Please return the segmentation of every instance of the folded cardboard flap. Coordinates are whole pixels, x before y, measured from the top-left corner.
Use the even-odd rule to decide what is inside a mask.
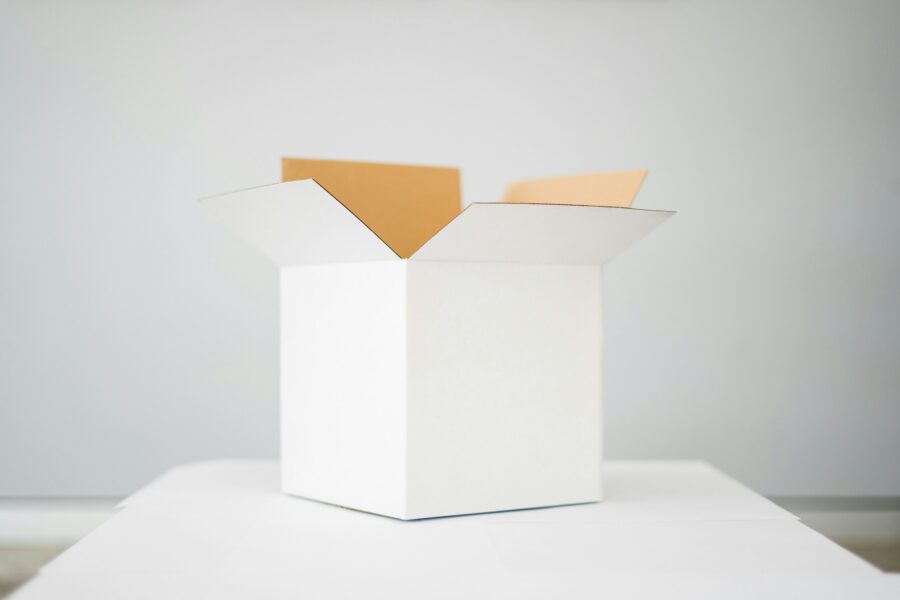
[[[663,211],[591,206],[564,206],[556,204],[527,204],[473,203],[412,256],[411,260],[574,265],[599,265],[609,260],[631,245],[673,214],[669,211]]]
[[[204,199],[200,202],[280,266],[403,259],[434,261],[504,262],[555,264],[601,264],[616,255],[674,213],[628,208],[647,171],[638,171],[544,179],[512,184],[501,203],[474,203],[460,213],[459,173],[456,169],[284,158],[282,183]]]
[[[227,226],[232,229],[278,266],[285,266],[398,259],[397,255],[353,214],[314,181],[308,179],[258,187],[217,196],[201,199],[200,204]]]
[[[282,181],[313,179],[336,198],[362,221],[400,257],[405,258],[410,255],[460,212],[461,205],[459,169],[449,168],[290,158],[283,158],[282,163]]]
[[[537,179],[511,183],[507,188],[502,201],[508,203],[565,204],[616,207],[630,207],[641,185],[647,174],[646,170],[589,174]]]

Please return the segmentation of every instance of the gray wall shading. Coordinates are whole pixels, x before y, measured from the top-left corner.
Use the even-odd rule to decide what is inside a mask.
[[[173,464],[215,457],[267,457],[277,455],[276,272],[261,257],[200,212],[195,197],[276,181],[281,155],[462,166],[465,201],[498,199],[505,183],[516,178],[645,167],[652,171],[636,206],[679,210],[680,214],[605,269],[606,450],[610,458],[705,458],[764,493],[783,495],[900,495],[900,317],[900,4],[893,2],[695,2],[674,0],[621,2],[343,3],[2,3],[0,14],[0,495],[118,495],[130,492]]]

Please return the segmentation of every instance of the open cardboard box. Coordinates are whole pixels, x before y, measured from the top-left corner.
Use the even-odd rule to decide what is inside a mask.
[[[644,171],[535,180],[511,185],[501,203],[475,203],[460,211],[459,174],[456,169],[313,160],[283,159],[283,183],[207,198],[200,202],[281,268],[281,433],[283,490],[287,493],[402,519],[411,519],[598,501],[601,497],[601,266],[673,213],[628,208],[644,177]]]

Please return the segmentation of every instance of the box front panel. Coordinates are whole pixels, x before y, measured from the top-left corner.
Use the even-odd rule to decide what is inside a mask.
[[[599,500],[600,494],[601,416],[600,412],[601,338],[600,267],[436,262],[411,262],[408,267],[408,509],[411,518],[555,505]]]
[[[281,277],[281,433],[283,489],[288,493],[377,513],[403,516],[405,505],[405,262],[392,261],[284,268]]]

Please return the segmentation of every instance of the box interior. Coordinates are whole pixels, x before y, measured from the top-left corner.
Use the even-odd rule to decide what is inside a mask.
[[[460,172],[455,168],[294,158],[282,158],[282,182],[313,179],[358,218],[401,258],[409,258],[461,212]],[[630,207],[646,175],[646,170],[611,173],[602,173],[546,178],[510,183],[500,201],[506,203],[557,204],[615,207]]]
[[[282,165],[285,182],[202,199],[201,204],[280,267],[301,265],[393,260],[488,262],[535,264],[601,264],[620,253],[674,213],[628,208],[644,179],[645,171],[584,175],[534,180],[512,184],[501,202],[474,203],[460,211],[459,173],[457,169],[285,158]]]

